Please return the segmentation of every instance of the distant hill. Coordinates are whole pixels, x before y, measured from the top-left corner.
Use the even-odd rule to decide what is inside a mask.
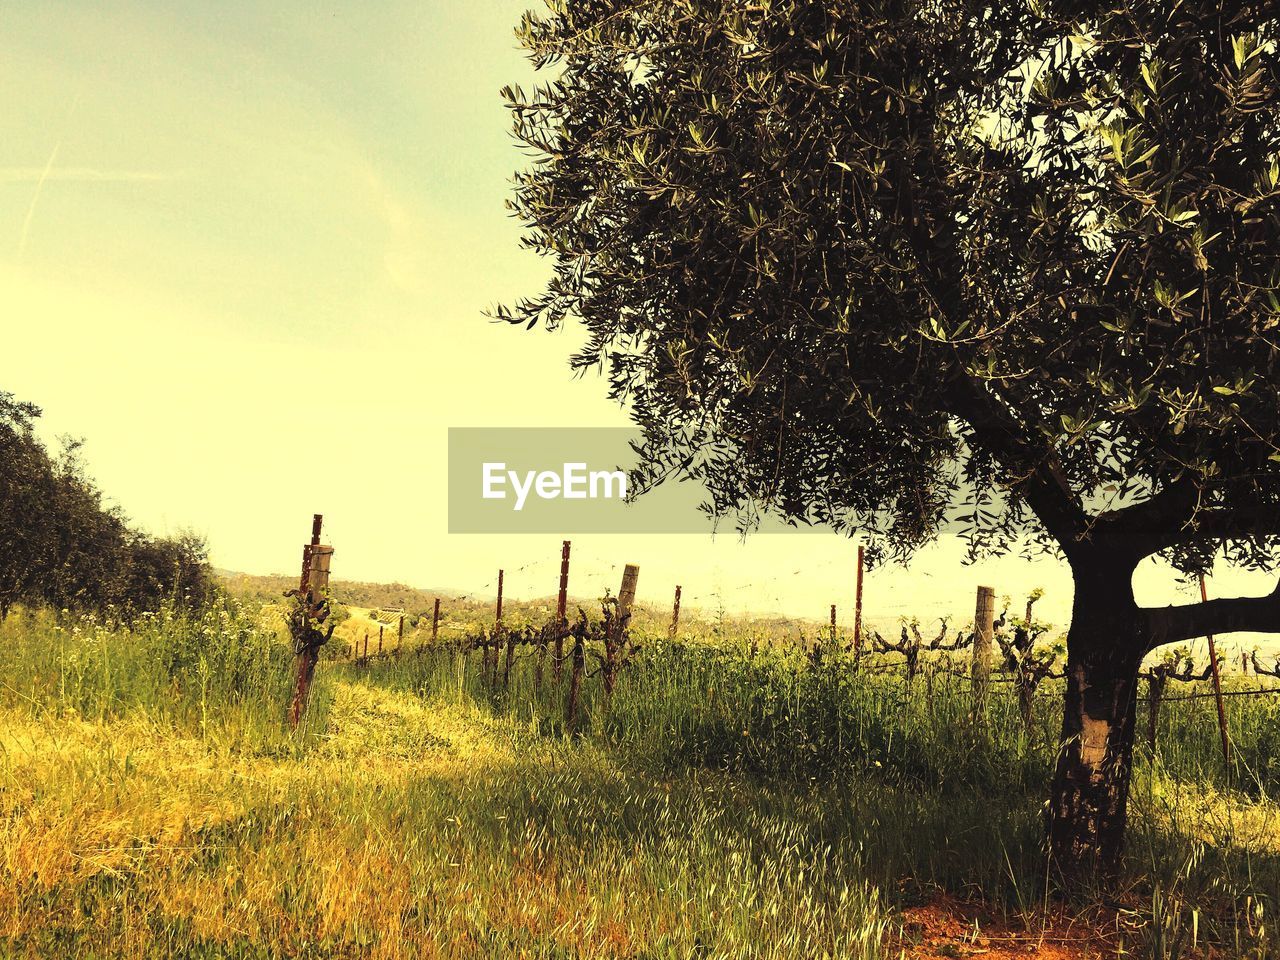
[[[442,631],[470,630],[494,622],[494,600],[452,590],[427,590],[400,583],[383,584],[334,579],[331,583],[332,597],[344,605],[374,610],[403,608],[408,627],[429,626],[436,597],[441,599]],[[816,636],[827,627],[819,621],[775,616],[720,614],[691,605],[681,609],[680,633],[690,634],[789,639]],[[279,602],[285,592],[297,586],[297,575],[256,575],[219,569],[218,574],[230,594],[244,600],[265,603]],[[539,625],[554,617],[555,597],[550,595],[528,600],[504,600],[504,621],[510,626]],[[632,627],[641,633],[666,634],[670,623],[671,608],[639,603],[633,612]],[[568,616],[573,619],[579,606],[591,617],[599,616],[599,598],[568,597]]]

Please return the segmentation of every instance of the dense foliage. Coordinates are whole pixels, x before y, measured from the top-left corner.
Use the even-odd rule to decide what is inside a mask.
[[[860,1],[548,0],[547,13],[526,16],[519,34],[535,65],[553,76],[530,92],[507,89],[517,137],[534,156],[511,202],[531,246],[555,264],[547,289],[498,313],[528,327],[581,320],[590,336],[575,365],[607,367],[611,396],[627,403],[644,433],[638,479],[653,484],[673,475],[701,480],[716,514],[770,510],[795,520],[858,529],[872,556],[906,558],[950,523],[964,531],[973,555],[1004,551],[1022,538],[1062,551],[1076,581],[1060,752],[1049,803],[1049,843],[1067,881],[1116,866],[1124,837],[1138,666],[1152,648],[1214,633],[1280,630],[1280,593],[1153,609],[1136,603],[1131,576],[1144,558],[1164,555],[1186,574],[1205,570],[1216,554],[1244,567],[1275,569],[1280,538],[1280,266],[1280,24],[1270,3],[1166,0],[1113,4]]]
[[[999,549],[1024,532],[1046,532],[1063,547],[1113,525],[1148,551],[1169,550],[1192,569],[1218,544],[1239,562],[1267,566],[1280,520],[1280,417],[1273,387],[1280,358],[1280,143],[1275,16],[1263,3],[1042,4],[834,2],[726,3],[553,0],[546,15],[527,17],[520,34],[535,63],[555,76],[531,92],[508,89],[518,136],[536,160],[519,178],[513,209],[530,228],[526,242],[556,264],[548,290],[502,313],[529,326],[581,319],[591,335],[576,364],[608,366],[613,395],[629,400],[647,435],[647,477],[686,472],[707,483],[718,511],[763,505],[794,517],[854,526],[900,557],[952,520],[961,521],[975,551]],[[1165,489],[1178,495],[1167,529],[1120,510]]]
[[[17,603],[49,604],[58,609],[104,612],[130,617],[140,611],[155,610],[166,600],[197,605],[208,602],[215,588],[203,541],[192,534],[160,539],[131,528],[118,508],[105,504],[101,492],[87,475],[78,454],[78,443],[67,442],[58,455],[52,455],[32,430],[39,409],[0,391],[0,620]]]

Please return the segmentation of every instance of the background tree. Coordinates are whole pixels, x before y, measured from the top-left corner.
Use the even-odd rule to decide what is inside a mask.
[[[4,618],[15,603],[47,604],[59,609],[100,612],[128,617],[145,610],[155,610],[165,601],[201,607],[215,598],[216,586],[203,539],[191,534],[159,539],[131,529],[119,508],[105,504],[102,493],[88,475],[80,455],[81,441],[64,440],[60,454],[53,458],[32,429],[40,409],[0,391],[0,619]]]
[[[52,541],[48,568],[42,575],[41,599],[58,609],[106,611],[122,601],[130,559],[128,549],[129,530],[120,509],[104,504],[102,494],[89,477],[80,455],[82,441],[63,438],[61,451],[53,463],[54,485],[49,505],[52,515]]]
[[[127,565],[120,593],[120,604],[132,611],[155,610],[166,601],[197,607],[206,606],[214,600],[218,589],[207,555],[207,547],[202,537],[191,533],[184,533],[173,537],[157,538],[132,531],[126,542]]]
[[[46,451],[33,434],[32,423],[41,412],[33,405],[16,401],[11,394],[0,391],[0,620],[5,619],[14,604],[38,597],[42,575],[48,570],[52,545],[52,508],[53,472]]]
[[[519,29],[533,62],[552,76],[531,92],[507,89],[517,136],[535,158],[517,180],[513,209],[529,228],[526,243],[555,263],[547,289],[498,313],[530,327],[582,320],[590,337],[573,364],[607,367],[611,394],[626,401],[644,434],[640,480],[683,474],[703,481],[715,512],[773,510],[798,520],[860,530],[876,558],[905,558],[950,522],[965,532],[974,556],[1006,550],[1026,537],[1064,556],[1076,580],[1060,755],[1049,802],[1049,849],[1067,880],[1115,867],[1124,835],[1138,665],[1151,648],[1213,632],[1280,629],[1280,594],[1148,610],[1136,605],[1130,577],[1142,558],[1160,553],[1191,573],[1219,554],[1229,563],[1270,569],[1280,521],[1280,419],[1274,382],[1280,353],[1277,26],[1270,4],[1143,0],[1130,4],[932,2],[553,0]]]

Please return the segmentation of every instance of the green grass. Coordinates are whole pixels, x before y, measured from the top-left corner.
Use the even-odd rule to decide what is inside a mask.
[[[1039,843],[1041,801],[1053,756],[1058,690],[1045,689],[1028,734],[1009,696],[996,692],[983,723],[971,718],[968,685],[939,661],[909,686],[896,671],[860,670],[835,657],[816,667],[794,651],[650,640],[628,666],[606,711],[597,676],[584,684],[583,720],[575,737],[563,730],[563,686],[534,684],[531,654],[520,651],[509,689],[490,689],[480,674],[480,655],[445,647],[361,667],[337,658],[321,661],[306,728],[292,735],[283,728],[291,660],[276,617],[231,605],[194,617],[162,612],[126,630],[20,612],[0,629],[0,955],[327,957],[890,957],[902,949],[901,910],[941,892],[983,900],[1005,922],[1034,929],[1056,910],[1046,898]],[[1270,753],[1280,722],[1269,698],[1237,698],[1230,705],[1238,758],[1234,789],[1225,789],[1210,699],[1167,705],[1154,759],[1141,750],[1134,783],[1128,884],[1072,908],[1139,956],[1194,956],[1213,941],[1230,956],[1270,956],[1279,879],[1275,772]]]

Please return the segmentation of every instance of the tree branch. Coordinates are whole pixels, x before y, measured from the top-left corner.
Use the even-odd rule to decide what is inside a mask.
[[[963,358],[954,355],[952,369],[942,385],[942,396],[953,414],[968,424],[977,443],[1015,475],[1012,487],[1019,492],[1070,560],[1089,533],[1089,519],[1064,476],[1052,447],[1031,441],[1023,426],[992,393],[966,371]],[[900,218],[920,269],[919,278],[931,301],[954,329],[969,316],[969,304],[954,217],[948,204],[951,193],[940,179],[933,135],[934,116],[922,110],[916,141],[920,153],[919,176],[905,161],[894,162],[891,167],[897,186],[894,199],[900,208],[886,210],[886,216]]]
[[[965,374],[959,373],[951,377],[943,388],[944,395],[956,416],[965,421],[973,431],[977,442],[1009,469],[1020,474],[1011,486],[1019,492],[1069,558],[1088,534],[1089,518],[1077,500],[1060,468],[1052,451],[1029,443],[1016,422],[999,404],[996,398]]]
[[[1099,528],[1123,549],[1127,548],[1144,557],[1170,547],[1201,541],[1219,541],[1280,535],[1280,505],[1242,505],[1238,507],[1198,507],[1200,492],[1194,481],[1185,476],[1146,501],[1099,515]]]
[[[1159,608],[1140,608],[1139,616],[1145,625],[1150,649],[1166,644],[1186,641],[1202,637],[1241,631],[1271,633],[1280,633],[1280,584],[1269,594],[1262,597],[1221,598],[1197,603]]]
[[[1161,538],[1160,548],[1201,540],[1228,540],[1245,538],[1251,536],[1280,536],[1280,506],[1270,508],[1244,509],[1209,508],[1195,512],[1190,520],[1174,529],[1165,531]]]
[[[1115,545],[1139,558],[1148,556],[1177,542],[1173,538],[1184,529],[1194,514],[1200,493],[1197,486],[1188,476],[1183,476],[1144,501],[1112,511],[1106,511],[1098,516],[1096,526],[1099,533]]]

